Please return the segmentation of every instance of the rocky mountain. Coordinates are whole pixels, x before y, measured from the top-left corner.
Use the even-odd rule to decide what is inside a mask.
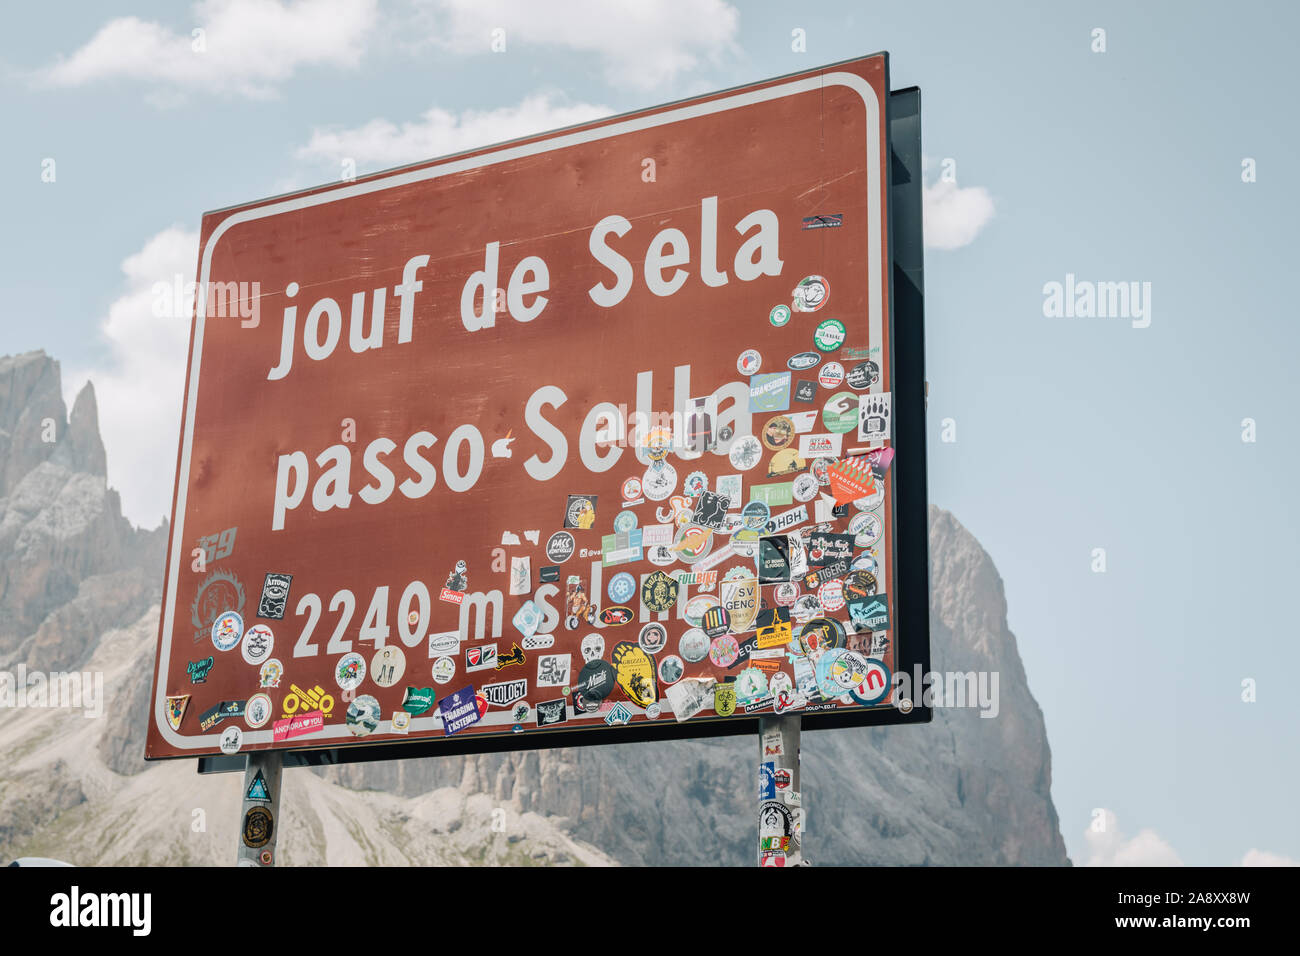
[[[234,861],[240,776],[199,777],[186,760],[147,765],[141,760],[167,527],[143,532],[122,519],[118,495],[107,487],[93,391],[87,385],[68,416],[60,392],[58,364],[40,352],[0,359],[0,669],[84,670],[104,674],[103,717],[92,720],[64,708],[0,710],[0,857],[46,855],[82,863],[225,864]],[[404,761],[285,772],[279,851],[283,864],[550,864],[753,865],[755,740],[729,738]],[[1006,614],[1002,583],[988,555],[949,513],[931,509],[932,667],[939,671],[998,671],[998,716],[981,719],[978,709],[940,707],[930,726],[805,733],[802,758],[807,859],[824,864],[980,865],[1068,863],[1050,793],[1050,757],[1041,713],[1029,690]]]

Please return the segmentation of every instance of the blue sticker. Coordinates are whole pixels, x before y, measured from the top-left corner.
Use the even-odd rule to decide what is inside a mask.
[[[615,518],[613,524],[614,531],[617,533],[626,533],[630,532],[637,527],[638,519],[636,513],[630,510],[622,510]]]
[[[481,715],[476,700],[474,687],[471,685],[442,699],[438,706],[436,713],[442,720],[445,734],[449,736],[479,721]]]
[[[750,390],[749,411],[756,412],[784,411],[790,408],[791,380],[791,372],[757,374],[750,377]]]
[[[759,779],[759,787],[758,800],[763,801],[776,800],[775,765],[773,761],[767,761],[760,764]]]
[[[607,592],[611,600],[616,604],[623,604],[630,600],[635,595],[637,588],[636,581],[630,573],[622,572],[612,577],[608,585]]]
[[[244,632],[243,623],[241,615],[232,611],[228,611],[217,617],[211,628],[211,636],[214,646],[220,651],[229,651],[239,644]]]
[[[255,777],[248,789],[245,796],[245,800],[260,801],[270,801],[270,796],[262,770],[260,768],[256,773]]]
[[[512,619],[513,626],[526,638],[533,636],[536,632],[541,620],[541,613],[534,601],[528,600],[523,603]]]
[[[630,722],[633,716],[632,712],[622,703],[618,702],[613,707],[605,719],[606,724],[611,726],[626,724]]]

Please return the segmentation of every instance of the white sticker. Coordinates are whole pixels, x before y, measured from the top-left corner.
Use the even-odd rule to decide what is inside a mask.
[[[843,433],[819,433],[800,436],[799,458],[810,459],[820,457],[837,457],[841,455]]]
[[[815,424],[819,413],[815,410],[802,412],[787,412],[786,415],[792,423],[796,434],[808,432]]]

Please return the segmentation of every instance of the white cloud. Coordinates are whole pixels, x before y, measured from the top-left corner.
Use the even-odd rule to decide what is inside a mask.
[[[950,250],[970,244],[994,215],[994,201],[985,187],[959,187],[955,182],[942,180],[923,187],[923,223],[925,247]]]
[[[297,151],[298,158],[338,164],[345,158],[351,158],[362,171],[404,164],[492,144],[606,116],[611,112],[607,107],[583,103],[569,105],[557,103],[551,94],[534,94],[517,105],[486,111],[469,110],[458,115],[440,108],[431,108],[418,119],[397,125],[386,119],[376,119],[352,129],[315,129],[309,142]]]
[[[1300,862],[1281,855],[1255,849],[1251,849],[1244,856],[1240,865],[1246,867],[1293,867],[1300,866]]]
[[[723,0],[553,0],[520,4],[518,0],[423,0],[418,4],[429,16],[429,33],[435,44],[459,53],[489,53],[493,29],[505,30],[506,51],[533,48],[558,48],[599,57],[607,79],[618,85],[646,90],[664,86],[683,74],[706,64],[716,64],[738,50],[739,10]]]
[[[157,22],[128,16],[110,20],[82,47],[37,72],[36,79],[52,86],[73,87],[119,77],[153,83],[152,101],[161,105],[176,105],[184,91],[213,91],[263,99],[275,94],[277,86],[302,66],[321,65],[355,67],[361,58],[365,39],[376,22],[377,0],[203,0],[193,6],[191,23],[177,30]],[[203,29],[202,50],[196,50],[195,29]]]
[[[122,263],[126,287],[100,324],[100,332],[108,347],[105,361],[96,368],[71,371],[65,382],[70,397],[90,378],[95,388],[107,458],[109,484],[120,491],[124,514],[136,524],[153,527],[170,513],[189,339],[192,299],[185,294],[185,285],[193,282],[198,250],[198,235],[174,226],[154,236]]]
[[[1129,867],[1146,866],[1180,866],[1184,864],[1174,849],[1154,831],[1146,828],[1130,838],[1120,830],[1116,815],[1107,808],[1102,813],[1102,826],[1099,830],[1089,826],[1084,833],[1088,856],[1081,865],[1088,866]],[[1285,856],[1251,848],[1243,857],[1239,866],[1299,866],[1298,862]]]
[[[1115,813],[1107,809],[1103,811],[1101,829],[1088,828],[1084,835],[1089,855],[1082,865],[1091,866],[1130,867],[1135,866],[1182,866],[1182,862],[1171,846],[1152,830],[1144,829],[1130,839],[1120,831]]]

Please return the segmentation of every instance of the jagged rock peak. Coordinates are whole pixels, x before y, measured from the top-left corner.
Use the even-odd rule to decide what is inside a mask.
[[[66,432],[59,441],[54,457],[55,462],[66,465],[74,471],[106,477],[106,455],[99,430],[97,404],[93,384],[88,380],[76,397]]]

